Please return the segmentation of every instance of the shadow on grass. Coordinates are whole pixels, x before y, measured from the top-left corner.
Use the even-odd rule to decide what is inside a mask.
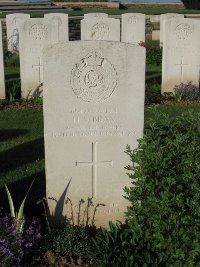
[[[18,146],[13,147],[13,148],[6,151],[1,152],[0,155],[0,163],[1,173],[5,173],[5,172],[13,170],[19,167],[27,164],[33,162],[38,161],[44,158],[44,140],[45,139],[41,138],[26,143]]]
[[[27,134],[30,131],[23,129],[0,129],[0,142],[10,140],[8,139],[12,139],[18,137],[18,136]]]
[[[146,72],[146,82],[151,82],[151,80],[152,80],[157,83],[160,84],[161,84],[162,76],[161,78],[161,73],[157,72],[153,72],[150,71]]]
[[[20,78],[20,74],[18,73],[6,73],[5,76],[6,83],[7,82],[10,80],[19,80]]]

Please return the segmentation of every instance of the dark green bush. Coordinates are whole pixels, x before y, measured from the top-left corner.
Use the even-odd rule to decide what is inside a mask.
[[[20,66],[19,55],[15,53],[12,53],[8,51],[5,51],[4,54],[4,61],[5,67],[10,67],[15,68],[13,67],[18,67]]]
[[[75,257],[83,256],[83,257],[87,255],[90,247],[91,245],[91,238],[89,229],[86,228],[82,226],[78,226],[68,225],[65,228],[61,229],[55,229],[50,233],[46,236],[44,246],[45,250],[50,250],[54,252],[58,253],[62,256],[68,256]]]
[[[146,49],[146,64],[149,65],[158,65],[162,64],[162,50],[159,46],[159,43],[156,41],[149,41],[145,43],[140,43],[140,45],[145,47]]]
[[[12,102],[13,100],[21,98],[21,85],[20,80],[9,80],[7,81],[6,82],[6,98],[10,101]]]
[[[132,249],[135,241],[133,237],[131,229],[125,224],[117,224],[109,223],[109,231],[103,228],[100,228],[97,234],[93,240],[93,245],[91,250],[89,256],[93,262],[95,262],[98,267],[125,267],[134,266],[134,255]]]
[[[151,80],[147,82],[146,81],[145,90],[145,104],[148,105],[153,104],[157,104],[161,103],[162,98],[160,84],[154,79],[155,80]]]
[[[132,151],[129,147],[127,151],[134,165],[127,167],[133,186],[125,190],[131,205],[128,209],[127,215],[130,227],[138,239],[137,247],[141,255],[135,255],[135,261],[138,265],[132,266],[188,266],[200,266],[199,259],[200,261],[200,114],[189,113],[172,118],[164,114],[160,114],[155,110],[152,118],[147,128],[143,140],[140,140],[138,149]]]
[[[95,251],[93,254],[94,261],[100,266],[107,267],[111,266],[114,267],[122,266],[129,267],[193,267],[200,266],[200,114],[190,113],[171,118],[165,114],[160,113],[155,109],[153,116],[146,128],[145,134],[143,139],[139,141],[139,148],[132,151],[128,146],[127,153],[131,157],[132,165],[127,167],[133,186],[125,189],[130,205],[127,212],[128,225],[110,225],[109,231],[103,230],[97,235],[94,243]]]

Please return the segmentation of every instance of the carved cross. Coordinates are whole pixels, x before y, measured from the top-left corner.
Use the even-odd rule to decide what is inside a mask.
[[[86,166],[92,167],[92,198],[95,197],[96,197],[96,189],[97,171],[97,167],[99,166],[104,167],[111,166],[112,168],[113,164],[113,160],[107,161],[98,161],[97,158],[97,148],[98,142],[94,142],[93,144],[92,142],[92,161],[90,162],[85,161],[83,162],[76,162],[76,166],[79,167],[88,167]]]
[[[184,64],[183,61],[183,56],[181,56],[181,63],[177,64],[174,65],[179,66],[180,66],[181,74],[181,80],[183,83],[184,73],[184,68],[185,66],[189,66],[189,64]]]
[[[39,56],[38,60],[39,58],[38,62],[39,60],[39,64],[35,65],[32,65],[32,68],[38,68],[38,77],[40,85],[42,82],[42,69],[43,65],[41,63],[41,59]]]

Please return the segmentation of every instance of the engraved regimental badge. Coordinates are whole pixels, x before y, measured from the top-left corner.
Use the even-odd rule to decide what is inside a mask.
[[[71,85],[74,92],[76,96],[84,101],[91,102],[101,102],[110,97],[114,91],[117,84],[117,74],[115,69],[113,65],[97,51],[93,51],[84,57],[86,58],[81,59],[74,67],[71,72]]]
[[[175,33],[180,40],[184,40],[186,39],[192,34],[193,30],[189,24],[181,23],[183,24],[179,24],[175,29]]]
[[[32,25],[29,31],[30,36],[34,39],[37,40],[42,40],[47,38],[48,32],[47,27],[44,25],[40,23],[41,24],[36,24]]]

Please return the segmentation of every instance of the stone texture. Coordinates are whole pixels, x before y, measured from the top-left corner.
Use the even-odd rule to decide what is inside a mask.
[[[173,18],[184,18],[184,15],[182,14],[171,13],[167,13],[165,14],[161,14],[160,17],[160,45],[162,48],[163,44],[163,37],[165,30],[166,32],[165,25],[165,21]]]
[[[160,23],[160,15],[146,15],[146,18],[150,20],[151,23]]]
[[[57,43],[58,29],[57,25],[51,24],[48,19],[40,18],[33,18],[24,21],[20,28],[20,64],[21,86],[21,91],[22,98],[29,98],[39,96],[42,94],[43,71],[42,64],[42,50],[44,47],[54,43]],[[55,37],[55,39],[52,38]]]
[[[153,30],[152,33],[152,40],[160,40],[160,30]]]
[[[134,13],[125,13],[127,14],[122,14],[122,42],[126,42],[135,44],[139,44],[141,42],[145,42],[145,16],[144,14]]]
[[[108,18],[108,14],[104,13],[87,13],[85,14],[84,15],[84,19],[95,18]]]
[[[5,99],[5,84],[4,69],[3,51],[2,33],[2,23],[0,20],[0,99]]]
[[[91,18],[87,19],[83,19],[81,22],[81,40],[99,40],[116,41],[120,41],[120,21],[119,19],[107,18],[101,19],[103,18]]]
[[[52,32],[52,42],[55,43],[64,42],[69,41],[69,37],[68,22],[68,14],[56,13],[47,13],[49,14],[45,14],[44,17],[45,18],[50,20],[50,23],[52,23],[54,27],[58,28],[58,30],[54,32]]]
[[[23,23],[23,21],[30,18],[30,16],[29,14],[15,13],[13,14],[6,15],[6,21],[7,35],[8,51],[13,52],[18,52],[19,50],[19,28],[21,23]]]
[[[165,22],[165,28],[166,30],[164,35],[162,69],[162,93],[167,92],[173,92],[173,86],[182,83],[180,82],[186,83],[192,80],[194,84],[199,84],[200,55],[200,24],[198,20],[192,19],[182,19],[174,18]]]
[[[44,64],[44,123],[45,145],[46,185],[47,197],[55,198],[58,202],[48,199],[50,211],[60,224],[62,220],[69,220],[73,217],[75,223],[86,223],[92,224],[94,215],[94,224],[107,226],[109,221],[124,220],[124,212],[128,204],[124,197],[123,187],[130,185],[130,181],[124,168],[129,163],[129,159],[124,152],[128,143],[133,148],[137,147],[137,139],[142,137],[143,133],[144,107],[145,61],[145,48],[140,46],[117,42],[76,41],[63,44],[58,44],[44,50],[43,60]]]

